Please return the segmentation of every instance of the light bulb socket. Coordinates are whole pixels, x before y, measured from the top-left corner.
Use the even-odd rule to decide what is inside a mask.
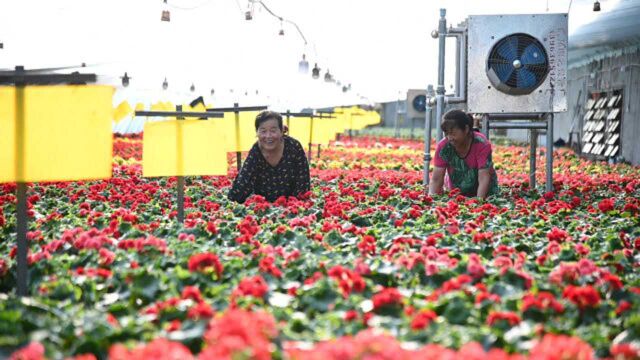
[[[593,10],[594,12],[598,12],[601,11],[601,7],[600,2],[596,0],[593,5]]]

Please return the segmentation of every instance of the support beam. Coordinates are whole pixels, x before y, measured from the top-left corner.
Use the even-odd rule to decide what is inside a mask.
[[[530,190],[535,190],[536,186],[536,159],[537,141],[538,133],[536,129],[532,129],[529,131],[530,137],[530,167],[529,182],[529,186]]]

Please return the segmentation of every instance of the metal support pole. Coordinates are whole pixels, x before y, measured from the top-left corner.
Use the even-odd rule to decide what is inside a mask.
[[[28,226],[27,191],[27,184],[21,181],[17,181],[17,205],[16,209],[17,227],[17,292],[18,296],[28,296],[28,264],[27,260],[28,252],[27,234]],[[15,131],[16,147],[15,151],[16,155],[16,173],[18,180],[24,179],[24,165],[25,161],[24,156],[25,108],[25,87],[23,83],[16,81],[15,88],[16,126]]]
[[[316,157],[318,160],[320,156],[321,146],[319,143],[317,149],[317,155]]]
[[[27,260],[28,250],[27,235],[28,226],[27,193],[27,184],[23,182],[18,182],[17,185],[17,246],[17,277],[18,281],[17,286],[17,290],[18,296],[28,296],[28,267]]]
[[[530,190],[535,190],[536,186],[536,160],[537,140],[538,134],[536,129],[532,129],[529,131],[530,137],[530,165],[529,186]]]
[[[180,224],[184,224],[184,176],[180,175],[176,177],[177,201],[177,217]],[[179,167],[177,170],[178,174],[182,174],[183,172],[182,164],[183,152],[182,153],[183,143],[182,128],[178,126],[176,146],[177,146],[177,153],[176,151]],[[176,105],[176,111],[182,111],[182,105]],[[183,117],[177,117],[177,120],[180,121],[184,119]]]
[[[238,103],[234,103],[235,112],[235,119],[236,139],[236,143],[239,148],[240,146],[240,131],[239,110],[239,105]],[[242,156],[240,151],[236,151],[237,168],[238,172],[240,172],[242,163]]]
[[[482,131],[487,139],[489,139],[489,115],[487,114],[483,114],[482,123]]]
[[[549,112],[547,119],[546,147],[547,148],[546,159],[546,191],[549,192],[554,190],[553,183],[553,130],[554,114]]]
[[[440,121],[444,113],[445,103],[444,95],[445,91],[444,79],[445,75],[445,44],[447,32],[446,23],[446,9],[440,9],[440,17],[438,31],[439,46],[438,67],[438,83],[436,91],[436,137],[437,141],[441,140],[443,136],[440,126]]]
[[[432,109],[431,105],[426,107],[425,118],[424,149],[424,175],[423,180],[425,191],[425,193],[428,193],[429,189],[430,178],[429,177],[431,155],[430,157],[431,134],[432,127],[431,125]]]

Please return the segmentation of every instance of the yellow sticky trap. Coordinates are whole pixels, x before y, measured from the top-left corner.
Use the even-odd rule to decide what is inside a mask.
[[[224,137],[219,124],[213,121],[199,120],[169,120],[157,122],[149,122],[144,124],[143,151],[143,177],[174,176],[227,175],[227,161]]]
[[[311,118],[307,117],[292,117],[289,122],[289,135],[298,140],[302,145],[304,149],[310,142]]]
[[[112,99],[114,88],[107,86],[87,85],[89,86],[28,86],[23,89],[24,109],[22,126],[17,126],[16,111],[16,87],[0,87],[0,133],[2,137],[0,144],[0,182],[24,182],[63,181],[110,178],[112,167]]]
[[[258,113],[259,112],[240,112],[238,121],[236,125],[236,114],[232,112],[224,113],[224,130],[227,140],[227,151],[231,152],[242,151],[249,151],[256,141],[255,119]]]
[[[114,110],[114,113],[113,118],[117,125],[120,122],[126,117],[132,114],[133,110],[129,103],[125,100],[126,101],[122,101]]]

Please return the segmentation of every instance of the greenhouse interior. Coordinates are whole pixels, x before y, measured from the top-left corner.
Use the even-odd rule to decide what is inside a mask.
[[[8,0],[0,3],[0,359],[182,359],[613,359],[640,359],[640,140],[640,21],[640,0],[399,0],[395,1],[285,0],[55,0]]]

